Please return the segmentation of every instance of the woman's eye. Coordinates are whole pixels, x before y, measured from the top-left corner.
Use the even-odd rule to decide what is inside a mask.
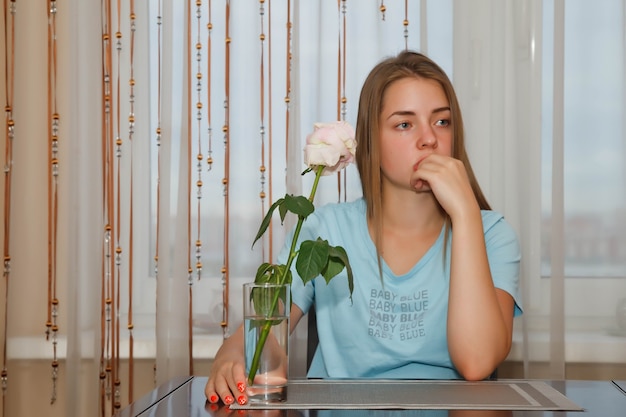
[[[447,119],[440,119],[442,120],[438,120],[436,123],[437,126],[444,126],[442,127],[448,126],[450,125],[450,121]]]
[[[408,129],[410,126],[411,125],[407,122],[402,122],[397,125],[397,128],[402,129]]]

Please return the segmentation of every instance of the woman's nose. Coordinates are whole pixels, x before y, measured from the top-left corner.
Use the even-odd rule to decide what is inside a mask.
[[[431,126],[425,128],[421,130],[417,143],[417,148],[422,149],[429,147],[435,148],[437,145],[437,138]]]

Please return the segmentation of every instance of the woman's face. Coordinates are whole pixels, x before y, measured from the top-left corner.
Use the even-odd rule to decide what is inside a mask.
[[[447,156],[452,156],[453,128],[451,124],[451,113],[450,106],[443,89],[438,82],[428,79],[412,77],[398,80],[389,85],[383,97],[382,108],[379,121],[380,131],[381,166],[383,181],[393,186],[412,190],[411,178],[412,174],[421,161],[430,154],[435,153]]]

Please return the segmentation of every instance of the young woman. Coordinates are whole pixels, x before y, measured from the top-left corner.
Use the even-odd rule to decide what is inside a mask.
[[[520,253],[516,233],[501,215],[491,210],[476,181],[465,150],[461,112],[452,84],[442,69],[423,54],[407,51],[379,63],[368,76],[361,91],[356,128],[356,158],[364,197],[352,202],[327,205],[319,208],[306,219],[299,240],[316,239],[318,235],[347,251],[354,274],[354,291],[351,298],[346,280],[336,276],[328,285],[322,276],[304,285],[293,270],[291,319],[292,329],[315,302],[319,344],[309,371],[309,377],[351,378],[486,379],[506,357],[511,347],[513,317],[521,313],[518,291]],[[215,358],[205,392],[209,402],[246,403],[242,341],[244,333],[240,330],[226,341]]]

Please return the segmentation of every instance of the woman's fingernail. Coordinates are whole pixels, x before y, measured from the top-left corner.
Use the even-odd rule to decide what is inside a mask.
[[[228,405],[232,404],[234,402],[234,398],[231,396],[226,396],[224,399],[224,403]]]
[[[244,395],[238,397],[238,402],[240,405],[244,405],[246,403],[246,399]]]
[[[237,385],[238,390],[243,393],[245,391],[245,387],[246,388],[244,383],[243,382],[239,382]]]
[[[215,403],[219,400],[218,399],[217,395],[211,395],[209,399],[209,400],[211,403]]]

